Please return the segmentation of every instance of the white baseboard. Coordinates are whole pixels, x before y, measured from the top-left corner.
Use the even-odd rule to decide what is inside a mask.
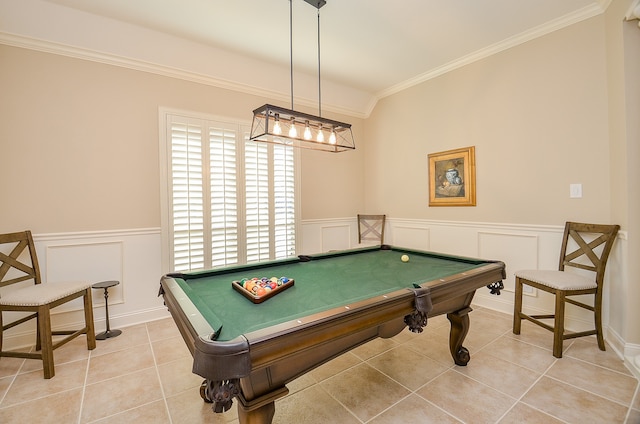
[[[120,329],[148,322],[170,317],[171,316],[168,310],[165,306],[162,306],[157,308],[153,308],[115,316],[110,315],[110,329]],[[95,325],[96,333],[102,332],[106,327],[105,319],[95,320]]]
[[[110,329],[123,329],[135,325],[170,317],[170,314],[165,306],[151,308],[120,315],[110,315]],[[35,330],[31,329],[28,324],[24,324],[25,329],[19,332],[13,332],[13,334],[5,334],[3,345],[3,350],[23,350],[35,345]],[[83,320],[76,322],[67,322],[62,325],[54,327],[53,330],[74,329],[81,328],[84,324]],[[94,328],[96,334],[103,332],[106,328],[106,323],[104,318],[94,319]]]
[[[52,281],[66,277],[65,273],[72,272],[89,281],[119,280],[121,284],[109,290],[110,325],[114,330],[170,316],[157,294],[163,267],[161,263],[161,232],[159,228],[117,230],[34,235],[42,272]],[[511,315],[513,311],[513,271],[531,266],[550,269],[556,266],[556,255],[547,254],[538,256],[537,252],[547,252],[556,249],[562,233],[562,227],[513,224],[438,221],[415,219],[401,219],[387,218],[384,242],[401,246],[504,261],[507,268],[504,290],[500,296],[491,295],[487,289],[481,288],[475,293],[474,304]],[[626,272],[627,248],[626,233],[622,232],[612,254],[612,266],[608,268],[609,280],[617,282],[617,286],[608,285],[605,294],[604,316],[605,336],[610,345],[636,374],[640,374],[640,345],[629,344],[619,333],[621,329],[608,327],[627,320],[623,310],[611,306],[619,303],[627,285]],[[357,223],[355,217],[308,220],[302,222],[300,251],[308,254],[322,252],[328,249],[350,248],[357,245]],[[35,338],[35,326],[25,325],[24,330],[19,327],[5,333],[4,348],[9,349],[33,345]],[[71,328],[77,322],[81,326],[81,305],[57,313],[54,324]],[[104,304],[99,291],[93,291],[95,330],[100,333],[106,326],[104,320]],[[527,296],[526,309],[533,313],[539,310],[543,313],[549,308],[549,300],[534,292]],[[578,332],[589,324],[587,315],[567,315],[567,327]],[[76,257],[79,253],[84,258],[80,267]],[[105,254],[110,255],[110,260],[104,261]]]
[[[640,380],[640,354],[637,355],[631,358],[629,358],[625,357],[625,363],[629,368],[637,379]]]

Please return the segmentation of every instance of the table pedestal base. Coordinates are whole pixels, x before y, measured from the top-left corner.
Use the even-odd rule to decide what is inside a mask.
[[[118,285],[120,281],[105,281],[91,285],[93,289],[104,289],[105,311],[106,331],[105,331],[95,336],[97,340],[104,340],[118,336],[123,332],[120,330],[111,330],[110,327],[109,317],[108,298],[108,288]]]
[[[104,332],[103,332],[96,335],[96,339],[99,340],[106,340],[106,339],[115,337],[120,335],[123,332],[120,330],[109,330]]]

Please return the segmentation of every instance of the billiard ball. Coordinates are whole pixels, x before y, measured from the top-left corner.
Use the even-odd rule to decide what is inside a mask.
[[[401,258],[402,262],[408,262],[409,260],[409,256],[405,254],[406,255],[402,255]]]

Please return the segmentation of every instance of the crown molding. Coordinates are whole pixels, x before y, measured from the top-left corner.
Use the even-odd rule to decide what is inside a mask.
[[[216,87],[261,97],[288,105],[291,99],[289,94],[215,76],[142,60],[126,57],[111,53],[105,53],[90,49],[37,38],[0,31],[0,43],[13,46],[121,67]],[[465,56],[371,95],[363,95],[348,107],[329,102],[326,95],[322,105],[323,110],[362,119],[368,118],[379,100],[472,63],[581,21],[603,13],[612,0],[599,0],[592,5],[521,34]],[[298,93],[295,98],[296,104],[311,108],[317,107],[317,100],[303,97]],[[635,0],[634,5],[638,4],[640,0]]]
[[[601,2],[587,7],[549,22],[525,32],[482,49],[424,73],[398,84],[381,91],[376,94],[376,99],[378,100],[404,90],[462,67],[532,40],[543,36],[603,13],[611,0],[601,0]]]
[[[636,20],[640,20],[640,0],[634,0],[631,4],[625,16],[625,20],[629,21]],[[638,24],[640,28],[640,21]]]
[[[6,45],[90,61],[166,76],[217,87],[256,95],[273,97],[278,95],[278,93],[252,86],[193,72],[191,72],[153,63],[95,51],[90,49],[67,45],[46,40],[42,40],[24,36],[0,32],[0,43]],[[285,96],[279,95],[285,100]]]
[[[183,80],[230,90],[283,102],[287,104],[291,100],[290,96],[274,90],[270,90],[208,75],[189,71],[155,63],[125,57],[84,48],[0,31],[0,44],[27,49],[106,64]],[[323,102],[323,110],[363,119],[367,116],[365,112],[339,106],[334,104]],[[317,100],[296,97],[296,103],[310,108],[317,107]]]

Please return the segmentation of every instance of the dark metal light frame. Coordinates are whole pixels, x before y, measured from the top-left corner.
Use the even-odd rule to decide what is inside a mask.
[[[250,139],[252,140],[332,152],[339,152],[356,149],[350,124],[324,118],[268,104],[266,104],[252,111],[254,116],[251,130]],[[295,132],[291,129],[293,125]]]
[[[292,0],[290,0],[291,87],[291,110],[282,107],[266,104],[254,110],[250,136],[250,140],[254,141],[271,143],[331,152],[341,152],[355,149],[355,144],[350,124],[345,123],[301,112],[295,111],[293,107],[293,76],[292,29]],[[318,9],[318,92],[319,114],[321,116],[320,62],[320,8],[326,4],[326,0],[303,0]]]

